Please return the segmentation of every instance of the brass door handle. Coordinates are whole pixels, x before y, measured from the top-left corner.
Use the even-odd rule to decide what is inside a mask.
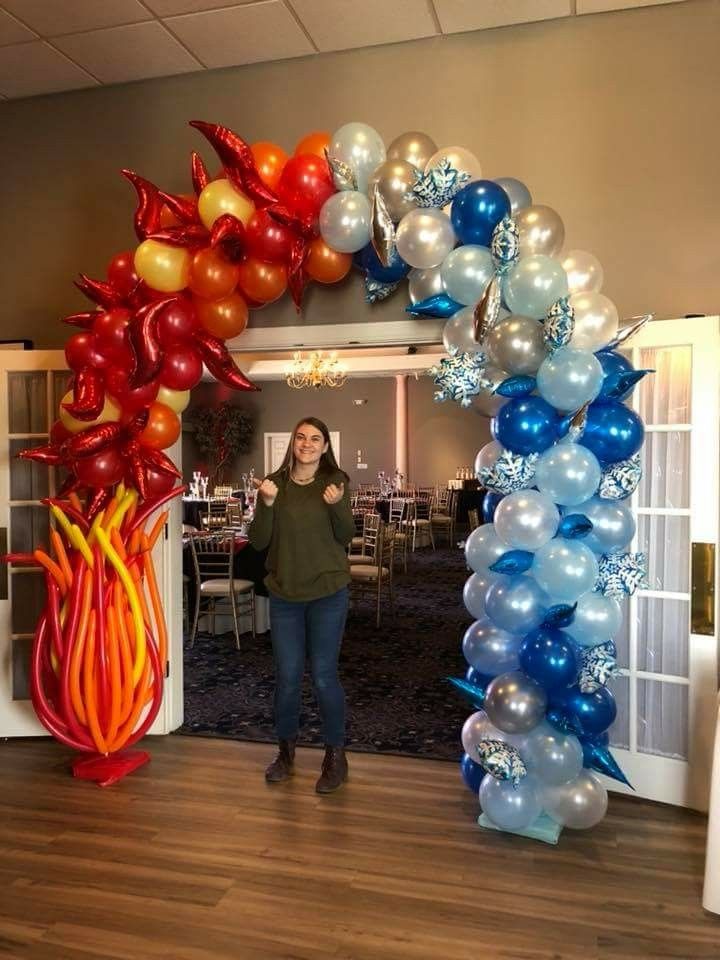
[[[693,542],[691,558],[691,633],[705,635],[714,635],[715,631],[715,555],[716,547],[715,543]]]

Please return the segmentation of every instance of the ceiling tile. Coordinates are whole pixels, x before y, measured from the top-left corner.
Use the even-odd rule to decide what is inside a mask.
[[[84,30],[90,30],[153,19],[151,13],[137,0],[1,0],[2,6],[44,37],[52,37]]]
[[[266,0],[262,2],[209,12],[171,18],[166,20],[169,27],[198,57],[203,63],[212,68],[289,58],[314,53],[313,47],[284,4],[278,0]]]
[[[256,0],[144,0],[145,5],[158,16],[165,17],[233,6],[256,2]]]
[[[0,48],[0,93],[10,98],[30,96],[46,93],[51,93],[96,85],[96,81],[83,70],[71,62],[59,52],[43,41],[17,44]]]
[[[444,33],[451,33],[498,27],[508,25],[563,17],[572,15],[572,0],[433,0],[440,24]]]
[[[166,76],[200,70],[201,66],[158,21],[143,23],[62,37],[53,41],[56,46],[104,83],[119,83],[159,76]]]
[[[577,11],[578,15],[604,12],[621,9],[642,7],[679,2],[683,0],[577,0]]]
[[[36,39],[37,35],[31,30],[24,26],[8,13],[0,9],[0,45],[23,42]]]
[[[323,51],[354,48],[402,41],[435,35],[437,31],[427,0],[395,0],[391,4],[384,0],[364,0],[362,7],[362,16],[358,16],[358,0],[292,0],[293,8],[318,48]]]

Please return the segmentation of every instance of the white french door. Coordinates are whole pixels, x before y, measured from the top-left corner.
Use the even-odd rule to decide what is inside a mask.
[[[67,389],[69,377],[63,351],[7,351],[0,351],[0,552],[30,552],[41,544],[47,547],[49,539],[49,511],[40,500],[53,495],[62,481],[59,471],[16,458],[17,453],[28,447],[45,445],[61,399]],[[10,567],[0,563],[0,737],[47,735],[33,712],[29,690],[29,665],[33,633],[45,599],[43,575],[35,568]],[[168,624],[169,644],[168,681],[163,706],[150,732],[167,733],[182,723],[182,593],[181,570],[181,512],[176,498],[172,505],[166,536],[158,541],[153,557]]]
[[[637,533],[631,549],[644,552],[648,559],[648,586],[624,603],[624,626],[616,640],[622,674],[611,686],[618,702],[618,717],[610,732],[612,749],[639,797],[707,810],[711,751],[715,725],[718,666],[716,609],[719,475],[719,405],[720,321],[718,317],[650,322],[625,350],[636,368],[655,369],[636,389],[631,403],[646,423],[642,479],[631,503],[637,518]],[[611,788],[631,792],[614,781],[606,781]]]

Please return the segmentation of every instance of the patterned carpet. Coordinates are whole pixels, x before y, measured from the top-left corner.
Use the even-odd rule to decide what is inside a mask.
[[[461,549],[418,550],[413,557],[407,574],[397,573],[395,617],[384,616],[380,630],[375,628],[373,603],[366,597],[351,607],[342,649],[340,672],[348,703],[348,749],[456,760],[462,755],[459,738],[460,728],[470,710],[443,679],[447,675],[462,676],[467,668],[460,649],[463,634],[471,619],[462,604],[461,593],[467,574]],[[185,724],[179,733],[269,742],[274,740],[272,716],[273,668],[269,634],[252,639],[249,633],[241,637],[241,651],[236,650],[231,632],[222,636],[199,635],[192,650],[186,642],[185,659]],[[323,739],[309,679],[306,675],[301,722],[301,743],[320,746]]]

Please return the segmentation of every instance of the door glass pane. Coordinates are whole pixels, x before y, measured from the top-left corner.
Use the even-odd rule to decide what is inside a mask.
[[[32,638],[28,637],[13,638],[12,689],[13,700],[30,700],[30,676],[31,662]]]
[[[43,371],[38,372],[8,372],[9,433],[48,433],[47,414],[47,374]]]
[[[33,634],[45,603],[45,585],[44,576],[38,572],[12,573],[11,584],[12,617],[11,615],[12,632],[16,634]]]
[[[629,749],[629,678],[624,675],[613,680],[609,688],[615,698],[617,705],[617,714],[615,722],[609,729],[610,745],[624,749]]]
[[[70,371],[64,370],[60,371],[53,371],[52,375],[53,391],[53,415],[56,416],[62,398],[68,390],[72,375]]]
[[[655,370],[655,374],[648,374],[639,384],[639,412],[646,424],[687,424],[691,422],[691,378],[692,348],[688,346],[656,347],[644,348],[639,351],[638,368]]]
[[[689,592],[690,518],[686,517],[639,515],[638,519],[638,549],[647,555],[649,589],[679,592]]]
[[[643,472],[638,489],[638,506],[643,507],[651,507],[685,509],[690,507],[690,441],[691,435],[689,431],[672,431],[668,432],[650,432],[646,434],[642,457]]]
[[[25,449],[44,446],[45,440],[34,440],[13,439],[9,441],[10,500],[37,500],[49,496],[49,472],[46,465],[30,461],[17,459],[17,454]]]
[[[631,611],[635,605],[629,600],[621,602],[622,618],[622,622],[617,634],[613,637],[617,650],[617,661],[620,668],[629,668],[629,640]]]
[[[689,637],[689,601],[660,598],[640,597],[637,601],[637,664],[639,670],[677,676],[688,677]]]
[[[637,729],[638,752],[687,760],[688,726],[688,685],[645,679],[637,679],[637,704],[638,708]]]
[[[47,547],[49,543],[49,530],[48,509],[44,506],[11,506],[10,510],[11,518],[11,551],[29,553],[41,546]]]

